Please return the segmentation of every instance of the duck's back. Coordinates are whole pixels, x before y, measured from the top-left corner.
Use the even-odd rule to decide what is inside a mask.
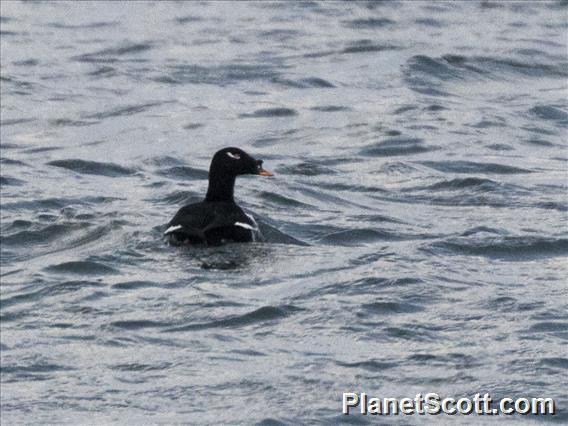
[[[220,244],[226,241],[243,242],[255,241],[259,233],[257,224],[252,216],[248,215],[237,205],[233,202],[214,202],[205,201],[188,205],[181,208],[170,222],[165,233],[172,243],[181,244],[185,243],[196,244],[202,243],[213,244]]]

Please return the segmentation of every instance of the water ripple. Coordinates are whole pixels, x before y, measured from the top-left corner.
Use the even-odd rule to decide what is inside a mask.
[[[500,238],[485,238],[480,240],[468,238],[458,238],[437,242],[431,243],[430,246],[437,253],[442,253],[480,256],[511,261],[525,261],[529,259],[537,259],[545,257],[565,256],[568,255],[568,239],[562,238],[553,238],[525,236],[509,236]]]
[[[442,172],[463,173],[497,174],[514,174],[531,173],[531,170],[521,168],[512,166],[494,163],[486,163],[458,160],[456,161],[422,161],[420,164]]]
[[[128,43],[120,46],[104,49],[91,53],[87,53],[72,57],[72,59],[79,62],[98,63],[111,63],[119,61],[119,57],[134,55],[151,50],[154,46],[150,43]]]
[[[192,323],[187,325],[166,329],[165,332],[177,332],[215,328],[240,327],[256,324],[260,324],[269,321],[275,321],[289,316],[301,310],[301,309],[291,305],[284,305],[282,306],[266,306],[242,315],[232,316],[223,319],[202,323]]]
[[[118,177],[131,175],[137,172],[133,169],[128,168],[112,163],[107,163],[77,159],[68,159],[64,160],[56,160],[46,163],[49,165],[67,169],[81,174],[98,175],[110,177]]]

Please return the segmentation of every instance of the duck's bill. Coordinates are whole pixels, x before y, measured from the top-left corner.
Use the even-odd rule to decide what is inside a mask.
[[[273,173],[270,172],[262,168],[260,168],[259,172],[258,170],[258,175],[263,176],[274,176]]]

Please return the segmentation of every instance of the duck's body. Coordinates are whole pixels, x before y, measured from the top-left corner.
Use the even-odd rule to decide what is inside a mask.
[[[170,222],[165,234],[170,236],[171,242],[180,244],[184,243],[195,244],[203,243],[214,245],[229,241],[238,242],[249,242],[258,240],[261,236],[254,218],[246,214],[235,202],[212,202],[205,201],[188,205],[181,208]]]
[[[233,196],[236,176],[242,174],[255,174],[263,176],[271,176],[271,174],[262,168],[262,161],[256,160],[238,148],[226,148],[214,154],[209,173],[209,185],[205,201],[183,206],[169,223],[165,233],[173,244],[206,244],[215,245],[227,242],[248,242],[260,240],[261,236],[257,223],[252,216],[244,212],[235,202]]]

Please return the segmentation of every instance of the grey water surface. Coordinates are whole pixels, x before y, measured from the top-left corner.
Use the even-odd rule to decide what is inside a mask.
[[[1,424],[36,423],[100,424],[113,423],[265,424],[407,423],[568,422],[568,298],[567,2],[558,2],[27,2],[1,1]],[[200,200],[206,190],[209,161],[216,149],[235,145],[264,160],[274,178],[240,177],[236,189],[237,201],[262,223],[267,242],[207,248],[172,248],[161,237],[166,224],[182,204]],[[377,418],[341,414],[341,393],[352,391],[382,397],[414,397],[418,392],[457,397],[488,393],[493,397],[553,397],[559,411],[554,417],[494,417],[416,416]]]

